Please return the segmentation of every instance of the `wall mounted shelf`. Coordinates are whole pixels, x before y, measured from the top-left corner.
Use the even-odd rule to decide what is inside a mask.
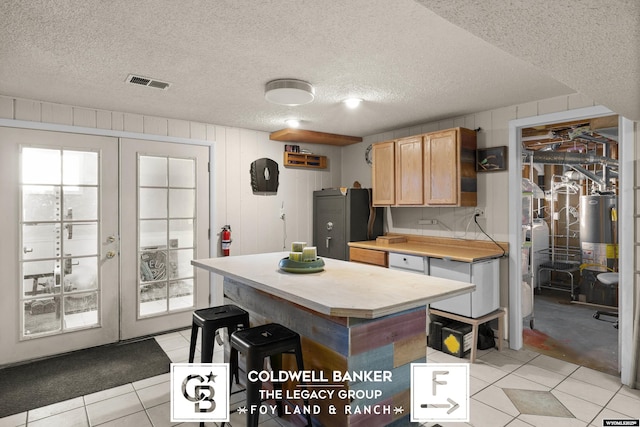
[[[285,167],[300,167],[304,168],[325,169],[327,166],[327,157],[325,156],[310,154],[288,152],[284,152],[284,158],[283,163]]]
[[[300,143],[310,143],[330,145],[341,146],[349,145],[362,142],[362,138],[358,137],[319,132],[299,129],[288,128],[270,133],[270,140],[285,142]]]

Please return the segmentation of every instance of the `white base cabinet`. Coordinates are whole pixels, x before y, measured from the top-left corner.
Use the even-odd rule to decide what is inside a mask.
[[[401,270],[443,278],[472,283],[476,286],[476,290],[471,293],[450,298],[431,304],[431,308],[471,318],[479,318],[499,309],[499,259],[495,258],[471,263],[438,258],[389,252],[388,259],[388,265],[390,269]]]
[[[450,298],[431,304],[430,307],[439,310],[445,311],[467,317],[476,318],[483,316],[499,308],[499,258],[471,263],[435,258],[429,258],[429,275],[454,280],[470,282],[476,285],[476,290],[471,293]]]

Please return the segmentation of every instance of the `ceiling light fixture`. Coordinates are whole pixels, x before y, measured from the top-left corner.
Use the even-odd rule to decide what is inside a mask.
[[[300,121],[296,119],[289,119],[285,120],[285,122],[290,128],[298,128],[300,125]]]
[[[265,99],[270,102],[277,104],[291,106],[301,105],[309,103],[313,101],[315,96],[315,88],[309,83],[304,81],[292,79],[280,79],[267,82],[265,89]]]
[[[359,98],[349,98],[343,101],[348,108],[354,109],[358,107],[363,100]]]

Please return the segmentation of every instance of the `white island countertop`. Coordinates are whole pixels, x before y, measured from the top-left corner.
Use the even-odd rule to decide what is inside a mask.
[[[450,280],[363,264],[324,258],[325,266],[323,271],[309,274],[298,274],[281,271],[278,266],[279,261],[288,255],[288,252],[271,253],[193,260],[193,265],[238,281],[266,293],[329,316],[348,317],[371,319],[427,305],[433,302],[474,291],[476,286],[471,283]]]

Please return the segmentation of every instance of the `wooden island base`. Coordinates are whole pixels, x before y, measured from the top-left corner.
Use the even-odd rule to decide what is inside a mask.
[[[252,325],[274,322],[279,323],[301,334],[305,370],[312,370],[329,382],[314,382],[308,390],[327,394],[333,391],[331,399],[311,400],[309,405],[318,413],[311,415],[324,426],[372,426],[407,425],[410,415],[410,363],[426,363],[426,306],[408,309],[394,314],[371,319],[325,315],[256,289],[239,281],[225,277],[224,290],[226,297],[250,313]],[[286,356],[283,361],[285,370],[296,370],[294,357]],[[361,374],[370,376],[371,381],[343,381]],[[285,384],[285,390],[301,390],[293,384]],[[336,382],[334,375],[340,376]]]

